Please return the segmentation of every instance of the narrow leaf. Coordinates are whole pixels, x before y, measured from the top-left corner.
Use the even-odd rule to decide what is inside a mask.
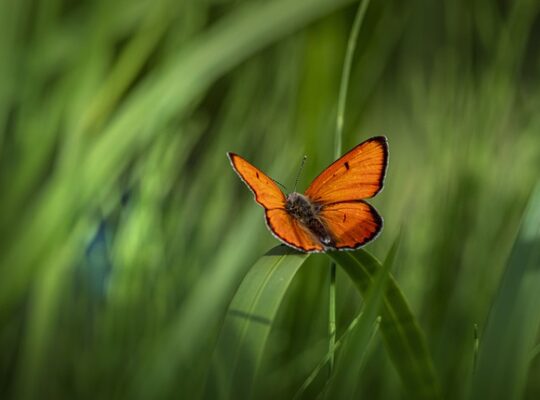
[[[424,335],[403,294],[394,278],[390,274],[383,302],[382,319],[380,330],[382,334],[384,343],[394,366],[399,374],[403,385],[410,397],[418,399],[435,399],[441,397],[438,382],[433,366],[431,356],[428,351]],[[356,252],[335,252],[329,254],[345,271],[353,281],[362,295],[366,295],[369,288],[373,283],[377,272],[382,268],[381,263],[365,250],[360,250]]]
[[[490,313],[487,325],[481,338],[477,367],[472,383],[471,398],[510,399],[522,398],[531,356],[540,325],[540,182],[534,191],[524,216],[523,221]]]
[[[207,387],[206,398],[250,398],[253,387],[269,333],[272,327],[278,309],[293,278],[300,267],[307,258],[307,254],[299,253],[284,246],[280,246],[272,249],[253,266],[243,281],[229,307],[215,350],[212,374]]]
[[[339,353],[338,359],[335,371],[332,377],[329,389],[325,394],[327,399],[333,399],[337,398],[342,399],[353,398],[360,379],[360,374],[367,349],[375,321],[380,310],[388,278],[389,272],[394,262],[399,243],[399,235],[391,248],[383,265],[377,273],[374,281],[367,292],[364,304],[363,312],[352,334],[345,342]]]

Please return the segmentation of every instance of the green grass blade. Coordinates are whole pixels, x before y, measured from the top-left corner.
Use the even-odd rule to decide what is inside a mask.
[[[201,354],[215,339],[215,333],[238,286],[250,269],[249,263],[242,262],[244,249],[255,247],[258,235],[252,234],[256,225],[260,224],[260,219],[255,217],[258,210],[253,208],[239,220],[221,245],[215,259],[220,260],[205,272],[207,276],[194,284],[175,316],[153,344],[141,356],[146,362],[141,363],[135,376],[131,398],[154,398],[166,395],[175,382],[180,382],[182,387],[187,387],[191,390],[203,383],[192,382],[193,377],[185,375],[179,378],[176,373],[186,365],[193,365],[193,358],[204,358]],[[240,245],[237,239],[244,232],[250,232]],[[178,263],[179,268],[185,266]]]
[[[334,145],[334,158],[339,158],[342,154],[343,131],[346,102],[350,76],[352,61],[360,28],[362,24],[367,7],[369,4],[369,0],[362,0],[358,7],[350,34],[349,35],[347,47],[340,84],[337,109],[336,127]],[[334,356],[333,351],[335,347],[336,337],[336,264],[331,261],[330,266],[329,304],[329,345],[330,357],[329,372],[332,373],[334,365]]]
[[[523,219],[520,231],[511,253],[506,270],[503,276],[481,339],[477,367],[472,383],[471,398],[510,399],[522,398],[532,354],[540,323],[540,182],[533,193]]]
[[[331,379],[329,388],[325,393],[325,398],[332,399],[347,399],[354,398],[360,377],[361,370],[372,334],[376,318],[381,309],[381,305],[383,298],[390,271],[394,263],[400,239],[399,241],[399,235],[390,250],[385,261],[380,269],[377,273],[373,282],[366,293],[363,312],[355,328],[353,333],[345,342],[339,353],[335,371]],[[352,264],[349,268],[354,268],[358,265]]]
[[[381,331],[385,345],[395,368],[399,374],[403,385],[411,398],[422,399],[429,399],[440,398],[440,391],[438,382],[432,362],[431,356],[428,351],[423,331],[420,327],[395,279],[390,275],[384,299],[382,315]],[[381,263],[365,250],[361,250],[354,253],[350,252],[340,252],[330,253],[331,257],[340,264],[362,294],[365,295],[372,284],[378,271],[382,268]]]
[[[340,88],[338,100],[335,139],[335,147],[334,158],[339,158],[342,154],[343,131],[346,103],[350,77],[352,61],[356,47],[357,39],[367,8],[369,4],[369,0],[362,0],[357,10],[347,45],[346,57],[343,65],[342,78],[340,84]]]
[[[306,390],[313,382],[325,366],[330,363],[333,353],[329,351],[326,355],[317,365],[303,383],[294,395],[293,399],[297,399],[302,398]],[[340,348],[341,346],[355,330],[356,327],[362,316],[362,312],[353,319],[341,337],[335,342],[334,352]],[[374,336],[378,329],[380,325],[380,316],[374,325],[371,336]]]
[[[230,305],[215,351],[213,373],[207,387],[207,398],[250,398],[253,387],[268,337],[281,302],[295,274],[307,258],[308,254],[302,254],[283,246],[274,248],[258,260],[243,281]]]

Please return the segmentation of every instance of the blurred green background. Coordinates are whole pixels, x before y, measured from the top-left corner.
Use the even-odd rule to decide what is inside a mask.
[[[229,166],[225,151],[237,152],[290,188],[303,154],[309,155],[298,189],[302,190],[332,160],[338,93],[347,40],[359,4],[348,0],[147,0],[125,1],[23,0],[0,2],[0,392],[5,399],[62,398],[210,398],[219,383],[210,371],[214,349],[230,300],[255,261],[277,242],[265,227],[262,211]],[[388,135],[390,162],[384,191],[372,201],[386,221],[384,231],[367,249],[382,260],[400,229],[404,235],[393,272],[424,332],[443,394],[447,399],[465,398],[473,375],[476,324],[480,340],[531,193],[540,170],[540,2],[533,0],[372,1],[367,10],[353,61],[345,118],[344,150],[374,135]],[[328,258],[320,255],[309,257],[287,289],[264,350],[263,365],[254,388],[256,398],[291,398],[328,351]],[[370,344],[365,367],[357,378],[356,395],[368,399],[404,398],[403,387],[378,336]],[[337,327],[339,336],[357,314],[363,302],[346,275],[337,270]],[[540,399],[540,358],[537,346],[522,377],[524,398]],[[302,395],[314,399],[322,392],[325,372]]]

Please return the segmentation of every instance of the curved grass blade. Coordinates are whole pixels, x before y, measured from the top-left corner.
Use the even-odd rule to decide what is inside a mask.
[[[441,398],[439,386],[432,362],[423,333],[395,279],[390,274],[383,302],[382,319],[380,328],[385,346],[407,392],[411,398],[420,399],[436,399]],[[356,252],[334,252],[329,254],[346,272],[363,295],[367,293],[374,281],[376,274],[382,267],[379,261],[365,250],[360,250]]]
[[[341,337],[336,342],[334,346],[326,355],[314,369],[295,394],[294,399],[300,398],[304,393],[327,363],[331,363],[335,351],[345,344],[345,350],[341,350],[340,353],[346,353],[351,350],[355,354],[359,353],[358,349],[364,350],[362,355],[359,359],[361,364],[365,356],[365,350],[371,341],[372,338],[378,330],[380,323],[380,317],[377,317],[375,322],[368,332],[367,342],[363,345],[359,345],[358,338],[358,332],[368,328],[364,327],[356,328],[360,323],[365,324],[370,317],[365,315],[367,308],[373,296],[376,285],[374,285],[370,293],[370,297],[366,300],[364,309],[351,322]],[[385,262],[384,267],[390,269],[394,261],[399,237],[389,253]],[[344,361],[339,361],[338,366],[341,365],[335,373],[339,374],[339,368],[356,363],[357,356],[347,361],[349,364]],[[376,281],[377,283],[385,275],[382,270]],[[375,313],[378,310],[379,304],[373,304],[369,306],[375,309]],[[379,294],[382,294],[382,287]],[[349,348],[353,346],[353,350]],[[332,378],[332,382],[336,381]],[[345,357],[339,357],[342,359]]]
[[[340,85],[338,100],[335,139],[334,158],[338,159],[342,154],[343,129],[344,123],[345,108],[349,83],[352,61],[358,36],[367,8],[369,4],[369,0],[362,0],[358,7],[348,41]],[[334,367],[334,351],[336,339],[336,264],[332,261],[330,265],[329,305],[329,343],[330,359],[329,370],[331,374]]]
[[[283,246],[279,246],[274,248],[256,262],[243,281],[231,303],[215,349],[212,372],[207,387],[206,398],[250,398],[253,387],[269,333],[282,300],[294,276],[308,256]]]
[[[303,395],[306,390],[313,382],[321,371],[331,360],[333,353],[329,351],[326,355],[313,370],[311,373],[294,395],[293,400],[300,399]],[[356,327],[362,316],[362,311],[359,315],[354,318],[345,331],[341,337],[335,342],[334,352],[340,348],[354,331]],[[380,317],[378,317],[375,322],[371,332],[369,342],[371,342],[372,337],[375,335],[379,328],[380,324]]]
[[[345,399],[354,398],[363,364],[373,330],[373,326],[379,326],[375,322],[380,311],[388,279],[389,273],[394,263],[401,236],[398,236],[391,248],[382,267],[377,271],[373,282],[370,286],[365,296],[363,311],[361,316],[352,334],[345,342],[339,353],[335,370],[333,375],[330,380],[328,389],[325,393],[325,398],[330,399]]]
[[[471,398],[510,399],[522,398],[535,341],[540,325],[540,182],[534,191],[524,216],[521,228],[511,253],[506,270],[502,278],[498,292],[492,306],[488,321],[480,342],[480,348],[476,370],[472,382]]]
[[[170,396],[169,391],[175,385],[191,393],[191,397],[196,398],[194,391],[200,392],[204,377],[199,377],[199,365],[195,366],[193,359],[203,364],[209,361],[214,343],[228,305],[240,283],[249,272],[250,265],[242,262],[243,252],[248,248],[255,246],[258,236],[252,234],[255,225],[261,222],[254,217],[257,210],[253,209],[245,213],[225,239],[215,256],[219,263],[215,263],[207,270],[208,276],[194,284],[175,317],[155,341],[140,354],[141,363],[133,378],[134,382],[129,398],[137,399],[160,398]],[[185,373],[179,375],[178,371],[186,368],[188,365],[197,378]],[[250,232],[240,245],[238,238],[241,232]]]

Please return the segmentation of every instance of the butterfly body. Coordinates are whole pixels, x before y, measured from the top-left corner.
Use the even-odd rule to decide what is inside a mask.
[[[383,220],[373,206],[364,200],[375,196],[382,188],[387,166],[388,148],[386,137],[381,136],[371,138],[358,145],[328,167],[314,179],[304,194],[293,192],[285,196],[273,180],[246,160],[234,153],[227,153],[234,170],[254,194],[255,199],[265,210],[266,224],[273,235],[287,245],[304,252],[324,252],[330,250],[354,250],[374,239],[382,230]]]
[[[333,247],[334,241],[330,234],[319,218],[319,214],[321,206],[313,202],[306,196],[296,192],[292,192],[287,197],[285,209],[316,237],[321,243],[327,247]]]

